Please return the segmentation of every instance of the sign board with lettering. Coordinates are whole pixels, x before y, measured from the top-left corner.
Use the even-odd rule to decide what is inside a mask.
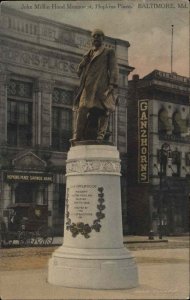
[[[73,58],[69,58],[59,54],[51,53],[51,57],[47,51],[43,51],[43,53],[40,49],[37,51],[32,48],[29,50],[23,46],[18,49],[18,45],[13,43],[9,43],[8,45],[0,45],[0,61],[9,63],[13,63],[19,66],[26,66],[31,67],[35,69],[39,69],[47,72],[48,71],[55,72],[62,75],[68,75],[74,78],[78,78],[76,72],[77,66],[79,61],[73,60]]]
[[[141,183],[148,183],[149,181],[149,111],[148,100],[139,100],[138,105],[138,182]]]
[[[53,183],[53,175],[49,173],[35,173],[17,172],[5,172],[4,175],[4,180],[7,182],[22,182],[39,183]]]

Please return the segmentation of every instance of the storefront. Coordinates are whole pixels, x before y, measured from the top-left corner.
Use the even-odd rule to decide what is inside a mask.
[[[149,235],[150,230],[159,235],[161,226],[164,234],[172,235],[175,234],[186,234],[189,230],[189,202],[190,184],[189,180],[190,176],[190,134],[189,130],[190,126],[190,115],[189,104],[190,82],[188,77],[181,76],[175,73],[168,73],[158,70],[154,70],[141,79],[135,74],[129,84],[128,121],[128,167],[127,171],[128,185],[128,212],[129,232],[133,234],[144,234]]]

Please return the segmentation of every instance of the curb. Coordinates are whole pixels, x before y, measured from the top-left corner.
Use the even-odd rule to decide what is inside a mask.
[[[147,240],[143,241],[125,241],[122,243],[126,244],[130,244],[145,243],[164,243],[162,242],[166,243],[169,241],[166,239],[162,240],[149,240],[145,241]]]

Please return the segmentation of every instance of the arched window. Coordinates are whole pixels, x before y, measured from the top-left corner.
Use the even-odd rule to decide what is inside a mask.
[[[169,130],[170,132],[171,130],[171,125],[169,121],[168,112],[163,108],[159,111],[158,116],[158,133],[161,134],[167,134]]]
[[[182,120],[181,115],[179,111],[175,111],[177,112],[174,112],[172,120],[173,122],[173,134],[177,136],[181,136],[181,134],[187,133],[188,126],[187,122],[188,123],[187,119]]]

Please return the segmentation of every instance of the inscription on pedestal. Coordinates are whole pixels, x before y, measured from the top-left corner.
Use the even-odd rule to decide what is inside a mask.
[[[73,237],[75,237],[79,234],[83,235],[86,239],[90,237],[90,233],[94,230],[99,233],[102,225],[100,223],[103,218],[105,218],[105,214],[101,212],[105,209],[104,201],[105,202],[103,190],[103,187],[99,187],[95,185],[74,185],[67,188],[66,203],[66,229],[70,231]]]
[[[93,217],[93,208],[92,203],[93,205],[93,199],[96,198],[97,190],[97,186],[95,185],[76,185],[70,187],[69,200],[73,205],[73,212],[69,214],[71,217],[76,219],[79,220],[83,218],[88,219]]]

